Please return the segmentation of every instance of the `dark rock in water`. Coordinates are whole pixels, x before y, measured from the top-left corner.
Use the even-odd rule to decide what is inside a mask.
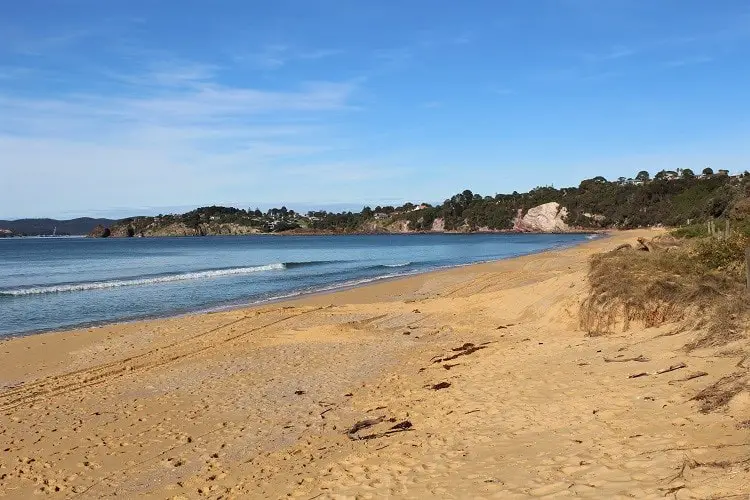
[[[109,228],[102,225],[97,225],[87,236],[97,238],[106,238],[110,236],[111,232]]]

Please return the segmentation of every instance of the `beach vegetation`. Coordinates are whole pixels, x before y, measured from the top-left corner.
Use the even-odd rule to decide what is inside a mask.
[[[736,233],[727,237],[704,236],[691,239],[677,238],[671,235],[660,236],[635,248],[627,246],[592,256],[588,276],[589,292],[582,304],[579,317],[581,327],[592,335],[597,335],[628,330],[634,321],[648,328],[672,323],[678,331],[693,330],[703,333],[686,347],[692,349],[709,346],[723,345],[748,336],[750,321],[750,304],[745,277],[745,250],[750,244],[750,238],[744,234]]]

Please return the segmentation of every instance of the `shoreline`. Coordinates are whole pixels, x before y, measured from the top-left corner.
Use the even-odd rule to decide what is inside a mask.
[[[11,335],[0,338],[0,347],[27,342],[34,346],[46,345],[50,341],[57,343],[74,337],[81,345],[97,344],[112,331],[122,331],[135,332],[153,328],[160,329],[166,325],[179,324],[183,322],[199,322],[208,318],[256,313],[275,308],[281,309],[301,307],[326,307],[375,302],[387,303],[402,300],[411,302],[422,300],[414,296],[421,285],[432,280],[450,279],[460,277],[465,273],[471,275],[483,273],[503,265],[512,268],[525,265],[527,260],[545,256],[554,258],[555,254],[578,250],[587,252],[587,247],[595,247],[612,238],[629,232],[616,232],[610,231],[603,237],[582,241],[577,244],[561,248],[552,248],[509,258],[476,263],[472,263],[403,276],[379,280],[361,285],[312,293],[255,304],[243,304],[218,310],[189,311],[180,314],[109,322]],[[2,388],[2,378],[0,378],[0,388]]]
[[[592,337],[578,329],[578,308],[588,293],[589,256],[655,233],[649,230],[616,233],[571,247],[428,273],[256,307],[20,337],[0,343],[0,407],[6,417],[0,439],[0,496],[24,498],[38,494],[64,497],[183,498],[457,498],[556,498],[560,496],[660,498],[677,487],[677,498],[709,498],[749,492],[750,473],[747,469],[747,391],[736,394],[720,411],[702,412],[695,395],[725,383],[743,360],[727,346],[686,353],[684,348],[698,333],[631,324],[628,332]]]
[[[293,301],[303,300],[308,297],[332,294],[393,281],[434,273],[510,260],[584,245],[590,241],[604,239],[611,236],[612,231],[603,231],[598,233],[516,233],[520,234],[597,234],[596,238],[559,247],[550,248],[504,258],[446,266],[419,271],[409,272],[397,275],[387,275],[359,280],[361,283],[345,283],[326,285],[316,290],[292,292],[279,296],[252,302],[230,303],[213,306],[202,306],[198,308],[180,312],[171,312],[120,319],[86,322],[63,327],[38,330],[27,332],[17,332],[0,335],[0,342],[17,338],[54,333],[61,333],[86,329],[97,329],[115,325],[162,320],[174,318],[183,318],[198,315],[240,310]],[[462,234],[460,233],[430,233],[434,234]],[[381,234],[401,234],[399,233],[379,233]],[[485,234],[483,233],[463,233],[467,234]],[[233,236],[231,235],[211,235],[215,236]],[[237,235],[241,236],[256,236],[254,235]],[[369,233],[373,235],[378,233]]]
[[[178,234],[172,235],[132,236],[113,236],[101,237],[86,235],[74,236],[95,239],[111,239],[118,240],[125,239],[182,238],[231,237],[264,236],[354,236],[417,235],[453,235],[496,234],[539,235],[592,234],[605,234],[620,229],[587,229],[581,228],[564,231],[521,231],[510,229],[475,231],[414,231],[394,232],[384,231],[380,232],[366,231],[345,232],[327,231],[298,231],[292,230],[277,232],[262,232],[242,234],[217,234],[195,235]]]

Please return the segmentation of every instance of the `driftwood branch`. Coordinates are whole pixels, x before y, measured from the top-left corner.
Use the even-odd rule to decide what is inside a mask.
[[[356,435],[360,431],[378,424],[385,420],[385,415],[377,418],[363,420],[355,423],[346,433],[350,439],[354,440],[363,439]]]
[[[646,251],[650,252],[653,251],[653,247],[645,238],[641,237],[640,236],[637,240],[638,244],[637,250]]]
[[[683,382],[709,375],[707,374],[709,373],[702,371],[697,371],[699,372],[694,372],[683,378],[674,380],[675,381],[670,381],[669,384],[675,384],[673,383]]]
[[[616,359],[604,358],[604,361],[609,363],[612,362],[628,362],[632,361],[641,362],[646,362],[650,361],[650,359],[642,355],[640,355],[636,357],[626,358]]]
[[[394,425],[384,432],[370,434],[362,436],[358,435],[359,431],[372,427],[385,421],[386,420],[385,415],[377,418],[360,421],[354,424],[346,433],[350,440],[369,440],[387,436],[397,433],[411,431],[413,426],[413,425],[408,419]],[[396,418],[392,418],[388,420],[394,422]]]
[[[687,367],[686,363],[681,362],[680,363],[673,365],[672,365],[667,368],[661,369],[656,371],[656,374],[662,374],[666,373],[680,369]]]

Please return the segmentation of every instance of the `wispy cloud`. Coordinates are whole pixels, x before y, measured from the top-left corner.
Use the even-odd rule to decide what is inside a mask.
[[[594,63],[612,61],[633,56],[637,54],[637,50],[627,46],[617,45],[604,52],[598,53],[588,53],[582,54],[582,59],[587,62]]]
[[[318,49],[316,50],[306,51],[302,51],[297,54],[297,58],[303,60],[315,60],[341,55],[346,52],[342,49]]]
[[[602,70],[596,67],[592,68],[575,66],[573,67],[562,68],[547,70],[542,70],[531,76],[532,81],[548,84],[553,83],[587,83],[585,82],[594,83],[599,82],[622,76],[623,72],[618,70]]]
[[[285,44],[266,44],[260,50],[234,56],[235,61],[249,64],[263,70],[275,70],[283,67],[293,62],[306,61],[313,61],[338,56],[346,52],[341,49],[303,49]]]
[[[411,46],[415,48],[431,49],[452,46],[466,45],[472,43],[476,37],[475,33],[471,31],[460,32],[452,34],[440,33],[430,30],[425,30],[418,33],[415,41]]]
[[[68,48],[96,35],[98,33],[96,29],[82,28],[72,28],[66,31],[62,31],[52,34],[34,34],[26,32],[17,28],[4,27],[0,29],[0,36],[3,40],[2,48],[0,48],[0,53],[5,52],[18,54],[28,56],[38,56]]]
[[[372,74],[382,74],[407,68],[413,60],[429,52],[453,46],[458,47],[472,43],[475,39],[475,35],[471,32],[467,32],[451,35],[440,34],[430,31],[423,31],[418,33],[414,39],[399,46],[374,49],[371,54],[377,66],[375,70],[371,71]]]
[[[456,36],[450,39],[450,44],[457,45],[465,45],[474,42],[475,36],[471,33],[467,32]]]
[[[373,55],[376,60],[384,63],[390,66],[397,66],[402,65],[410,60],[415,56],[416,52],[415,48],[412,46],[404,46],[402,47],[382,49],[378,49],[373,52]]]
[[[672,60],[666,62],[665,66],[672,68],[677,68],[687,66],[697,65],[710,63],[714,60],[712,57],[704,56],[694,56],[690,57],[686,57]]]
[[[330,183],[337,184],[366,181],[371,180],[381,180],[391,178],[395,178],[404,175],[406,169],[393,167],[385,168],[372,162],[344,162],[322,163],[313,163],[302,166],[285,167],[280,170],[283,174],[297,177],[310,178],[317,178],[321,176],[325,177]]]
[[[308,187],[326,178],[315,170],[334,171],[322,159],[342,145],[336,119],[353,110],[358,83],[354,81],[306,81],[284,90],[225,84],[217,76],[220,67],[172,58],[145,63],[138,71],[99,74],[99,81],[115,81],[118,85],[92,86],[85,90],[24,96],[0,85],[0,162],[9,168],[4,173],[6,187],[28,193],[28,186],[35,186],[35,192],[48,194],[49,198],[63,197],[64,185],[82,186],[94,182],[98,186],[85,197],[65,202],[72,210],[114,205],[137,206],[152,204],[155,200],[164,205],[208,198],[204,193],[221,192],[234,199],[246,198],[244,188],[262,192],[262,183],[282,197],[286,191],[283,171],[293,164],[310,176]],[[14,213],[36,214],[32,198],[12,201]],[[342,162],[340,179],[357,179],[354,173],[347,174]],[[0,199],[0,213],[11,209]],[[208,203],[222,200],[204,199]]]
[[[102,76],[106,76],[117,82],[143,88],[163,88],[196,87],[209,83],[214,80],[220,67],[216,65],[180,60],[172,58],[148,63],[142,71],[136,72],[123,72],[103,71]]]
[[[0,66],[0,81],[5,80],[15,80],[27,77],[35,71],[32,68],[15,66]]]

